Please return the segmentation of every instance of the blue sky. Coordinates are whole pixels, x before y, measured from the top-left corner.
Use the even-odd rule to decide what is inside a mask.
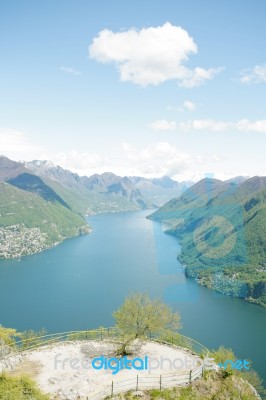
[[[266,175],[264,157],[266,141],[266,77],[265,24],[266,4],[264,0],[238,2],[205,0],[140,0],[136,1],[102,0],[96,2],[76,0],[48,0],[44,2],[9,0],[0,3],[0,153],[16,160],[48,159],[81,174],[110,171],[123,175],[161,176],[166,173],[179,179],[199,178],[209,173],[223,179],[237,175]]]

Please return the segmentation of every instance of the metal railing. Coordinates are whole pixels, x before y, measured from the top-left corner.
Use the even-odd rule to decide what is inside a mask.
[[[153,376],[142,376],[138,375],[133,378],[119,381],[113,381],[108,385],[107,385],[101,390],[97,392],[92,393],[88,396],[79,397],[82,400],[101,400],[107,397],[112,396],[130,391],[147,390],[157,389],[161,390],[181,386],[185,386],[191,384],[195,380],[200,378],[203,374],[203,364],[200,365],[191,370],[179,372],[180,373],[164,374]]]
[[[119,336],[118,331],[115,327],[110,328],[100,328],[91,330],[81,331],[71,331],[59,333],[49,334],[45,335],[26,338],[21,340],[17,340],[12,344],[9,345],[10,353],[8,356],[12,356],[15,353],[19,353],[35,349],[44,346],[52,345],[56,343],[60,343],[64,342],[80,340],[102,340],[110,338],[114,338]],[[1,359],[6,358],[5,356]]]
[[[108,396],[132,390],[159,389],[163,389],[182,385],[186,385],[203,375],[204,365],[203,361],[191,370],[180,371],[175,373],[152,376],[142,376],[138,375],[133,378],[121,381],[114,381],[109,385],[104,387],[101,391],[92,393],[91,392],[90,397],[79,397],[83,400],[101,400]],[[23,340],[18,340],[10,347],[11,352],[0,360],[0,362],[6,363],[9,357],[29,351],[31,351],[41,347],[53,345],[57,343],[64,343],[74,341],[81,341],[96,340],[100,341],[107,340],[119,339],[123,340],[123,334],[115,327],[109,328],[100,328],[92,330],[80,331],[73,331],[46,335],[27,338]],[[160,335],[150,331],[146,338],[159,343],[171,346],[179,347],[186,350],[195,355],[198,355],[202,360],[208,357],[209,351],[207,348],[195,340],[175,332],[165,335]]]
[[[96,329],[83,331],[71,331],[59,333],[49,334],[41,336],[31,337],[17,341],[11,345],[8,345],[13,352],[20,352],[28,350],[32,350],[42,346],[46,346],[60,342],[64,342],[76,340],[102,340],[115,338],[119,338],[123,339],[123,336],[117,327],[103,328],[105,327]],[[150,331],[146,338],[152,340],[162,343],[179,346],[185,348],[202,357],[203,358],[208,356],[209,350],[204,346],[195,340],[193,339],[175,332],[165,335],[158,334]]]

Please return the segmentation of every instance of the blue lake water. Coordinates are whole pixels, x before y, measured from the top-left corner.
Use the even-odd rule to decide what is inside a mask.
[[[103,214],[87,218],[93,229],[92,234],[67,240],[59,246],[42,253],[16,260],[0,260],[0,324],[20,330],[32,329],[37,330],[44,327],[51,333],[113,325],[112,312],[118,308],[129,292],[141,291],[161,298],[181,314],[183,328],[181,333],[190,336],[210,348],[216,348],[222,345],[232,348],[239,358],[249,358],[266,382],[266,348],[265,344],[266,322],[266,310],[258,306],[249,304],[242,300],[223,296],[198,285],[185,277],[183,268],[179,265],[176,256],[180,249],[177,239],[163,233],[163,226],[159,223],[145,219],[148,211]]]

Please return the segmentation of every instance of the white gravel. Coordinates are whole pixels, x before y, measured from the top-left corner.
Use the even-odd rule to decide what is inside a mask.
[[[115,351],[117,344],[106,341],[78,341],[52,345],[40,348],[33,351],[26,352],[13,360],[9,369],[22,370],[24,363],[27,367],[32,364],[32,370],[36,364],[38,367],[33,375],[37,381],[42,391],[52,394],[54,398],[65,400],[77,399],[78,396],[89,396],[94,392],[100,391],[102,389],[113,381],[115,382],[140,376],[155,376],[168,374],[188,370],[200,363],[200,358],[185,349],[152,342],[142,342],[136,340],[132,346],[132,354],[127,358],[132,360],[135,357],[143,358],[148,355],[148,366],[154,367],[157,363],[157,369],[147,370],[123,369],[114,375],[110,369],[103,369],[97,370],[91,367],[93,358],[98,357],[102,355],[109,358],[114,357]],[[86,365],[81,363],[86,361]]]

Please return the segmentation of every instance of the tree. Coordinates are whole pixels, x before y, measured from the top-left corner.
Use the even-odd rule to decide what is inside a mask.
[[[26,348],[41,343],[41,337],[45,335],[48,332],[44,328],[39,331],[27,330],[29,331],[19,332],[15,329],[11,328],[7,328],[0,325],[0,359],[10,353],[15,346],[19,343],[22,348]]]
[[[122,334],[123,340],[122,346],[118,351],[119,354],[124,355],[128,354],[126,348],[132,340],[145,337],[151,332],[158,334],[166,334],[171,331],[175,331],[181,327],[180,322],[180,314],[172,312],[172,309],[158,299],[152,300],[146,294],[136,293],[127,297],[121,307],[116,311],[113,314],[117,327]]]
[[[21,337],[21,333],[17,332],[17,330],[12,328],[6,328],[1,325],[0,326],[0,337],[6,346],[7,345],[13,345],[16,343],[16,339],[20,339]]]
[[[16,344],[16,340],[21,338],[21,334],[14,329],[10,328],[6,328],[1,325],[0,326],[0,359],[4,358],[6,356],[12,351],[12,347]]]

